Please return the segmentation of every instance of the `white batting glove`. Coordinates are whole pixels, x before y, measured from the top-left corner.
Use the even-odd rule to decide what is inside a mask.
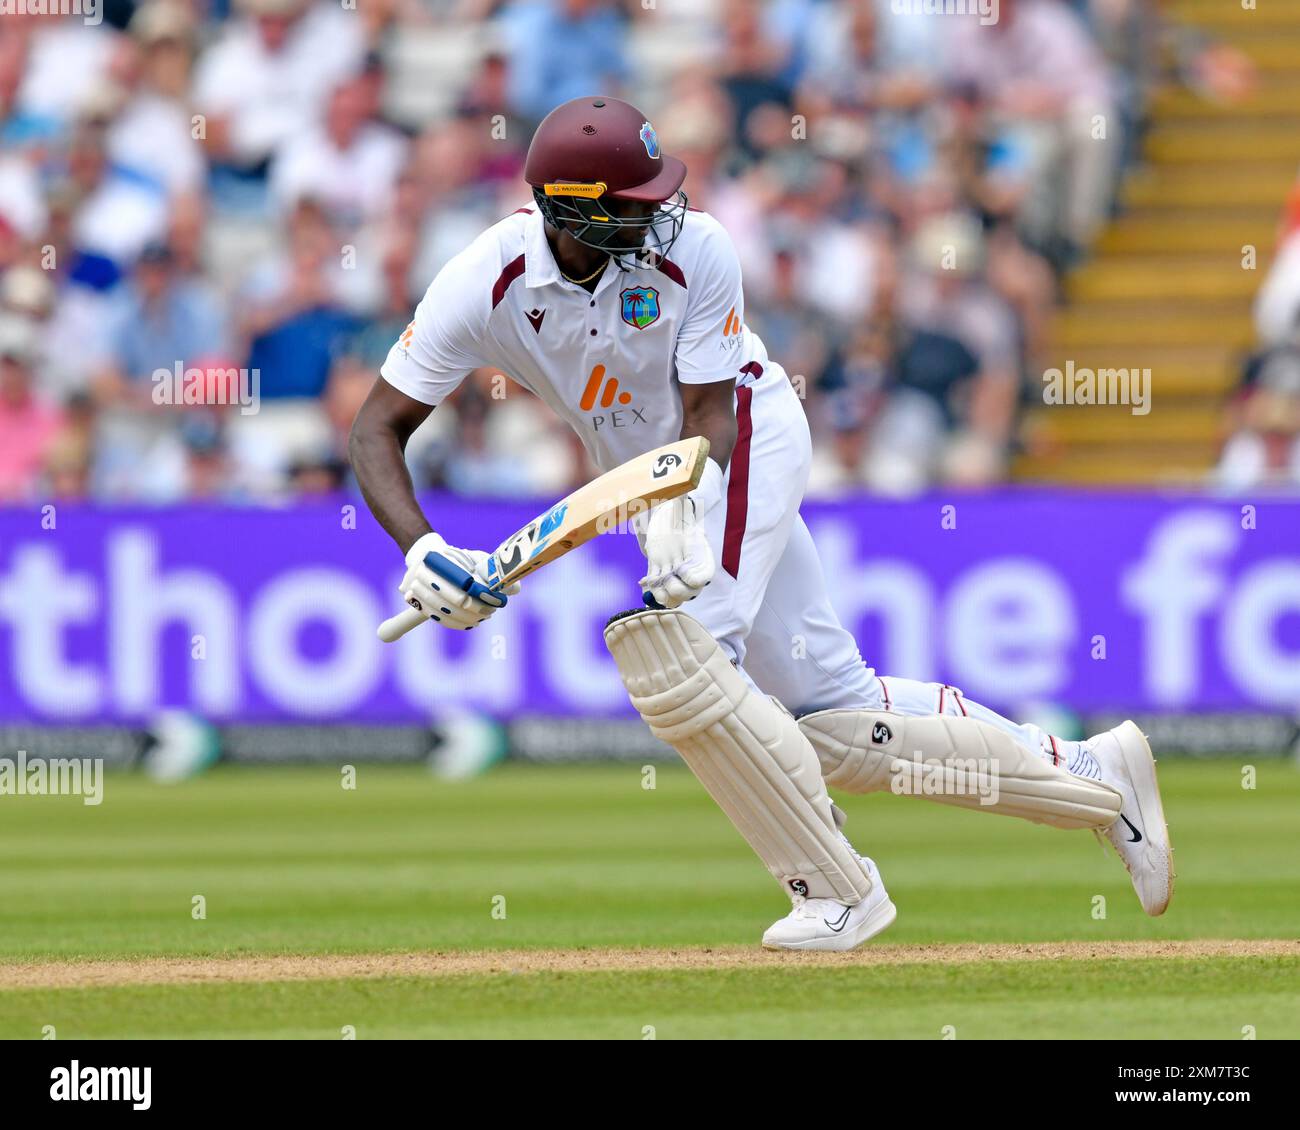
[[[406,553],[407,570],[399,589],[408,605],[428,619],[455,630],[470,630],[487,619],[507,602],[500,594],[485,591],[487,551],[451,547],[439,534],[431,532],[418,539]],[[500,590],[508,596],[519,592],[518,582]],[[430,554],[438,555],[432,564],[426,560]]]
[[[646,517],[642,542],[648,565],[646,574],[640,581],[642,589],[662,608],[675,608],[699,595],[712,579],[716,570],[715,558],[702,527],[702,519],[722,499],[722,470],[716,461],[708,458],[699,486],[691,493],[653,507]]]

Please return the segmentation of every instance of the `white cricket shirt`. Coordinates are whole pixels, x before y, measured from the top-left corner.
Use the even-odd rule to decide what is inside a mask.
[[[689,211],[669,257],[654,265],[625,271],[611,261],[592,294],[563,278],[547,243],[541,214],[524,208],[494,225],[443,267],[429,287],[411,322],[384,362],[380,375],[398,390],[423,403],[437,405],[476,367],[496,367],[543,400],[578,433],[597,466],[606,471],[648,450],[679,438],[683,412],[676,383],[754,382],[772,367],[760,338],[745,328],[740,266],[732,242],[719,223],[705,212]]]

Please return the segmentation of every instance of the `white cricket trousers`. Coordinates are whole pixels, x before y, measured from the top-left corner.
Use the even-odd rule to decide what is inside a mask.
[[[907,715],[967,714],[998,726],[1033,752],[1064,765],[1064,745],[1032,725],[1018,725],[945,685],[877,675],[864,663],[855,640],[831,607],[821,563],[810,533],[799,512],[810,469],[811,439],[803,407],[781,366],[773,363],[755,380],[749,377],[736,386],[737,439],[726,474],[725,501],[705,517],[706,532],[719,564],[712,583],[683,609],[708,629],[746,675],[764,693],[779,699],[795,716],[822,709],[886,709]]]

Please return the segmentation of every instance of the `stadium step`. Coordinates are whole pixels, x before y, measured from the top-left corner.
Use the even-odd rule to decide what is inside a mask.
[[[1224,179],[1231,179],[1237,162],[1296,160],[1300,155],[1300,133],[1277,125],[1253,123],[1246,125],[1237,120],[1208,122],[1184,122],[1158,125],[1151,130],[1146,146],[1146,154],[1155,162],[1177,162],[1202,165],[1217,164]],[[1300,41],[1296,42],[1292,65],[1300,58]]]
[[[1247,29],[1233,28],[1221,34],[1222,41],[1238,48],[1247,55],[1265,78],[1266,83],[1273,75],[1289,76],[1294,74],[1298,50],[1300,50],[1300,34],[1285,28],[1275,30],[1251,28]],[[1233,0],[1225,0],[1225,5],[1230,5]]]
[[[1257,0],[1253,9],[1245,8],[1240,0],[1167,0],[1163,6],[1169,16],[1177,20],[1193,24],[1216,35],[1236,29],[1244,29],[1252,31],[1300,28],[1300,12],[1293,0]]]
[[[1282,81],[1264,81],[1248,99],[1239,104],[1211,102],[1191,91],[1184,89],[1161,92],[1154,100],[1155,111],[1166,121],[1198,121],[1249,120],[1253,123],[1281,121],[1293,124],[1300,119],[1300,103],[1297,99],[1297,92],[1290,84],[1293,77],[1289,72],[1275,72]]]
[[[1247,304],[1241,303],[1202,303],[1194,310],[1181,301],[1091,302],[1065,308],[1057,318],[1055,338],[1057,346],[1072,353],[1080,347],[1094,345],[1110,349],[1119,346],[1163,346],[1218,345],[1245,349],[1253,341],[1253,328]]]
[[[1224,405],[1238,382],[1242,360],[1255,345],[1251,308],[1274,251],[1285,201],[1294,190],[1300,155],[1300,0],[1269,0],[1247,9],[1237,0],[1168,0],[1169,17],[1244,51],[1260,70],[1253,94],[1237,103],[1215,102],[1187,89],[1165,88],[1154,97],[1142,168],[1130,176],[1121,195],[1122,210],[1097,242],[1093,255],[1066,280],[1067,304],[1055,320],[1046,368],[1149,368],[1151,413],[1135,417],[1127,407],[1040,406],[1028,412],[1022,431],[1026,452],[1013,464],[1016,476],[1061,483],[1202,482],[1216,461],[1224,429]],[[1247,248],[1255,252],[1254,264],[1242,261]]]
[[[1126,486],[1138,482],[1178,485],[1204,481],[1213,467],[1213,455],[1202,444],[1137,450],[1130,444],[1121,448],[1060,452],[1019,456],[1013,463],[1013,475],[1018,478],[1051,484],[1106,486]]]
[[[1256,292],[1264,265],[1257,263],[1255,270],[1245,269],[1239,248],[1232,248],[1229,252],[1217,255],[1112,256],[1093,261],[1071,276],[1065,288],[1073,302],[1162,299],[1248,299]]]
[[[1220,161],[1203,166],[1190,162],[1179,166],[1165,165],[1151,166],[1132,175],[1121,197],[1127,206],[1156,209],[1210,207],[1276,207],[1295,181],[1296,161],[1288,159],[1280,161],[1235,163],[1229,171]],[[1289,129],[1300,135],[1300,114]],[[1296,156],[1300,158],[1300,148],[1290,136]]]
[[[1035,422],[1038,435],[1052,444],[1069,444],[1072,449],[1113,445],[1208,446],[1217,442],[1222,435],[1222,416],[1216,404],[1197,403],[1189,406],[1161,401],[1159,390],[1153,390],[1149,400],[1150,412],[1135,415],[1130,407],[1122,405],[1091,406],[1061,405],[1046,408]]]
[[[1169,208],[1130,208],[1110,225],[1097,244],[1097,257],[1164,253],[1221,254],[1231,261],[1240,262],[1241,248],[1252,245],[1261,253],[1272,246],[1276,232],[1279,200],[1269,205],[1246,209],[1216,209],[1209,214],[1203,209]]]
[[[1106,347],[1087,345],[1075,350],[1067,357],[1058,354],[1048,358],[1042,369],[1063,368],[1071,361],[1076,368],[1103,369],[1113,367],[1150,369],[1153,395],[1163,401],[1220,403],[1237,383],[1240,353],[1217,345],[1197,348]],[[1034,374],[1034,380],[1041,380],[1041,372]]]

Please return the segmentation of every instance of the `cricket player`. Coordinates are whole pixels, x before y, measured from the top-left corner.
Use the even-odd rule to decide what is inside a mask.
[[[1172,857],[1150,748],[1131,721],[1085,742],[1066,741],[998,716],[952,687],[876,675],[833,611],[817,550],[798,511],[809,473],[811,442],[803,408],[784,370],[747,326],[738,254],[720,223],[686,203],[684,163],[662,152],[657,132],[640,110],[611,97],[583,97],[556,108],[535,131],[524,169],[535,202],[493,225],[438,273],[386,362],[351,432],[352,463],[370,509],[406,556],[402,596],[440,629],[471,630],[491,617],[497,606],[453,584],[425,560],[431,552],[449,558],[486,583],[484,549],[448,546],[418,505],[402,453],[411,434],[474,368],[495,366],[542,399],[572,427],[602,471],[678,438],[704,436],[712,452],[697,490],[651,509],[637,531],[647,564],[641,584],[651,608],[612,619],[605,637],[633,703],[656,734],[674,746],[791,898],[793,908],[762,936],[766,947],[848,950],[887,928],[896,912],[874,863],[851,847],[826,785],[854,793],[888,789],[1066,828],[1090,828],[1113,843],[1148,914],[1162,914],[1172,893]]]

